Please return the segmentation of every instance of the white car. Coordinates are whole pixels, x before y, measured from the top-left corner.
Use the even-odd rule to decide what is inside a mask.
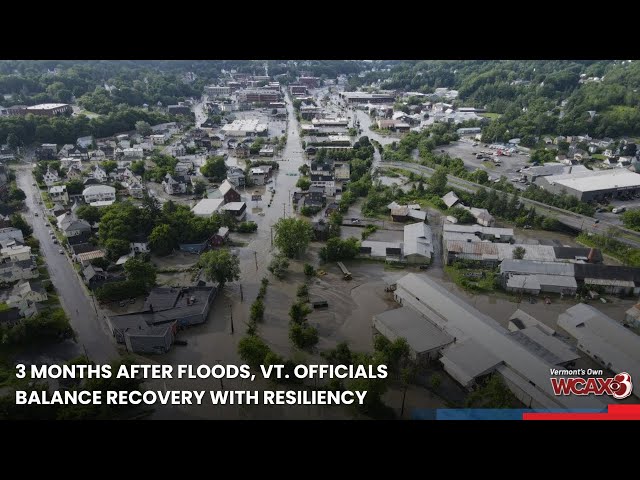
[[[59,249],[59,253],[62,254],[64,254],[64,250],[63,249]]]

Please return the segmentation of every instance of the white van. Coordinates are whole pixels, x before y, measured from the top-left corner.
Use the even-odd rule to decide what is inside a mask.
[[[627,208],[623,206],[621,207],[617,207],[612,210],[612,213],[616,214],[623,213],[626,209]]]

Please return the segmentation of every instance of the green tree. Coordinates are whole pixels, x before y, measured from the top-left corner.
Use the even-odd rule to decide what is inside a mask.
[[[203,269],[204,278],[210,281],[214,281],[218,282],[219,287],[222,291],[227,281],[235,281],[239,279],[240,275],[240,271],[239,260],[237,256],[232,255],[228,249],[221,249],[217,250],[211,250],[201,255],[198,265]]]
[[[455,207],[450,209],[448,213],[457,219],[459,223],[464,224],[475,223],[475,218],[471,212],[461,207]]]
[[[281,280],[286,276],[287,270],[289,266],[289,261],[283,254],[279,254],[274,256],[268,266],[268,271],[272,273],[275,277]]]
[[[310,189],[311,183],[310,179],[305,177],[300,177],[302,178],[299,178],[296,184],[296,187],[300,188],[302,191],[306,191]]]
[[[445,168],[438,168],[431,176],[428,180],[429,189],[432,194],[436,195],[441,196],[446,193],[447,183],[447,172]]]
[[[227,174],[227,169],[224,158],[223,156],[214,156],[208,158],[204,165],[200,169],[200,173],[204,176],[212,179],[216,181],[221,181],[225,179]]]
[[[115,260],[122,256],[130,252],[130,242],[127,240],[115,238],[110,238],[104,242],[104,247],[105,245],[107,255],[110,259]]]
[[[145,164],[144,160],[139,160],[137,161],[133,161],[129,167],[132,173],[136,175],[143,175],[145,172]]]
[[[634,230],[640,231],[640,209],[633,209],[625,211],[622,215],[622,220],[625,227]]]
[[[76,209],[76,216],[81,219],[85,220],[91,224],[93,224],[99,221],[102,215],[101,210],[97,207],[86,204],[83,204]]]
[[[169,255],[175,247],[177,243],[176,236],[169,224],[160,224],[153,228],[148,239],[150,248],[155,254],[162,256]]]
[[[290,320],[294,323],[301,324],[306,321],[306,317],[311,313],[311,309],[305,302],[299,301],[291,305],[289,313]]]
[[[267,356],[271,351],[267,344],[262,339],[256,335],[247,335],[242,338],[238,344],[238,353],[241,359],[247,364],[257,369],[261,365],[263,365]]]
[[[66,183],[67,191],[69,195],[78,195],[82,193],[85,187],[84,188],[84,183],[80,180],[74,179]]]
[[[108,174],[115,170],[117,167],[117,162],[110,160],[108,160],[101,163],[101,165],[102,169]]]
[[[286,257],[291,258],[301,255],[305,252],[313,236],[313,229],[310,223],[304,219],[290,218],[281,218],[274,226],[275,235],[274,236],[274,243]]]
[[[520,246],[519,246],[515,248],[512,253],[513,259],[523,259],[526,253],[526,249]]]
[[[206,191],[206,184],[202,181],[199,180],[195,182],[194,190],[194,194],[199,196],[204,194]]]
[[[310,167],[306,164],[304,164],[298,168],[299,172],[299,173],[304,176],[308,176],[310,171]]]
[[[150,288],[154,286],[156,282],[156,268],[149,262],[145,262],[138,258],[129,258],[124,265],[125,272],[128,279],[140,282],[147,288]]]
[[[24,218],[21,214],[17,213],[11,216],[11,225],[15,228],[22,230],[23,236],[27,236],[31,235],[33,231],[31,227]]]
[[[307,324],[301,324],[293,322],[290,322],[289,327],[289,338],[295,346],[301,349],[307,349],[315,346],[318,342],[318,332],[316,328]]]
[[[26,195],[23,190],[22,190],[16,186],[16,184],[12,182],[9,188],[8,192],[8,196],[10,201],[18,202],[22,201],[26,199]]]
[[[320,249],[319,256],[323,262],[351,259],[355,257],[360,252],[360,242],[357,238],[353,237],[344,240],[334,237],[327,240],[327,242],[325,246]]]
[[[12,132],[7,135],[6,139],[6,143],[9,148],[14,151],[18,149],[23,143],[23,141],[16,134]]]
[[[137,121],[135,124],[135,130],[136,130],[138,134],[142,135],[143,137],[146,136],[151,135],[152,131],[151,125],[148,122],[140,120],[142,121]]]
[[[265,307],[262,299],[258,298],[252,303],[250,310],[250,321],[255,322],[260,322],[263,320],[264,316]]]
[[[305,276],[310,277],[311,277],[315,276],[316,272],[314,268],[311,264],[305,263],[303,268]]]

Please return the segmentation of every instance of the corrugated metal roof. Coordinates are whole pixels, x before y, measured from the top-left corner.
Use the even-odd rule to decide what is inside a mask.
[[[540,291],[541,286],[536,275],[515,275],[508,278],[507,283],[507,288],[520,289]]]
[[[102,258],[105,256],[105,252],[101,250],[96,250],[88,252],[84,253],[78,254],[77,253],[76,258],[82,262],[98,258]]]
[[[612,279],[603,279],[589,278],[585,278],[583,282],[587,285],[604,286],[614,286],[627,287],[634,288],[636,283],[630,280]]]
[[[568,309],[558,317],[558,325],[577,339],[582,349],[589,350],[589,354],[597,357],[612,370],[616,372],[628,372],[632,378],[640,378],[640,362],[639,358],[640,346],[640,337],[622,326],[622,325],[591,306],[581,303]],[[640,389],[636,384],[634,391],[634,396],[640,396]]]
[[[421,222],[410,224],[404,226],[404,255],[418,254],[429,257],[433,254],[432,233],[431,228],[427,225]]]
[[[428,352],[446,345],[454,341],[453,337],[440,329],[427,319],[419,314],[417,311],[410,307],[402,307],[397,309],[386,311],[373,317],[374,326],[389,339],[393,341],[397,338],[405,338],[412,350],[417,353]]]
[[[602,407],[602,401],[591,396],[576,396],[556,397],[553,393],[549,379],[549,369],[554,366],[544,359],[528,350],[511,338],[508,331],[494,320],[456,296],[435,280],[425,275],[419,275],[411,273],[398,280],[395,294],[405,306],[411,305],[436,324],[444,326],[445,331],[461,341],[470,339],[477,343],[484,351],[482,358],[491,356],[503,362],[535,385],[538,394],[567,408],[575,408]],[[468,362],[469,355],[462,355],[461,362]],[[473,362],[468,368],[474,368]]]
[[[516,259],[504,259],[500,265],[500,273],[544,274],[549,275],[553,275],[574,276],[574,267],[572,264],[556,262],[533,261]]]

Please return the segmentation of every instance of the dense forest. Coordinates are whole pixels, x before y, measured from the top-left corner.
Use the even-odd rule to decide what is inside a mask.
[[[489,112],[502,115],[487,127],[486,137],[500,141],[515,137],[523,138],[523,144],[532,143],[532,138],[545,134],[577,135],[587,133],[595,137],[615,137],[640,134],[640,63],[627,61],[591,61],[493,60],[489,61],[421,61],[401,62],[389,68],[378,68],[363,75],[350,77],[350,88],[373,86],[381,88],[433,93],[436,88],[443,87],[458,90],[459,95],[454,104],[485,108]]]

